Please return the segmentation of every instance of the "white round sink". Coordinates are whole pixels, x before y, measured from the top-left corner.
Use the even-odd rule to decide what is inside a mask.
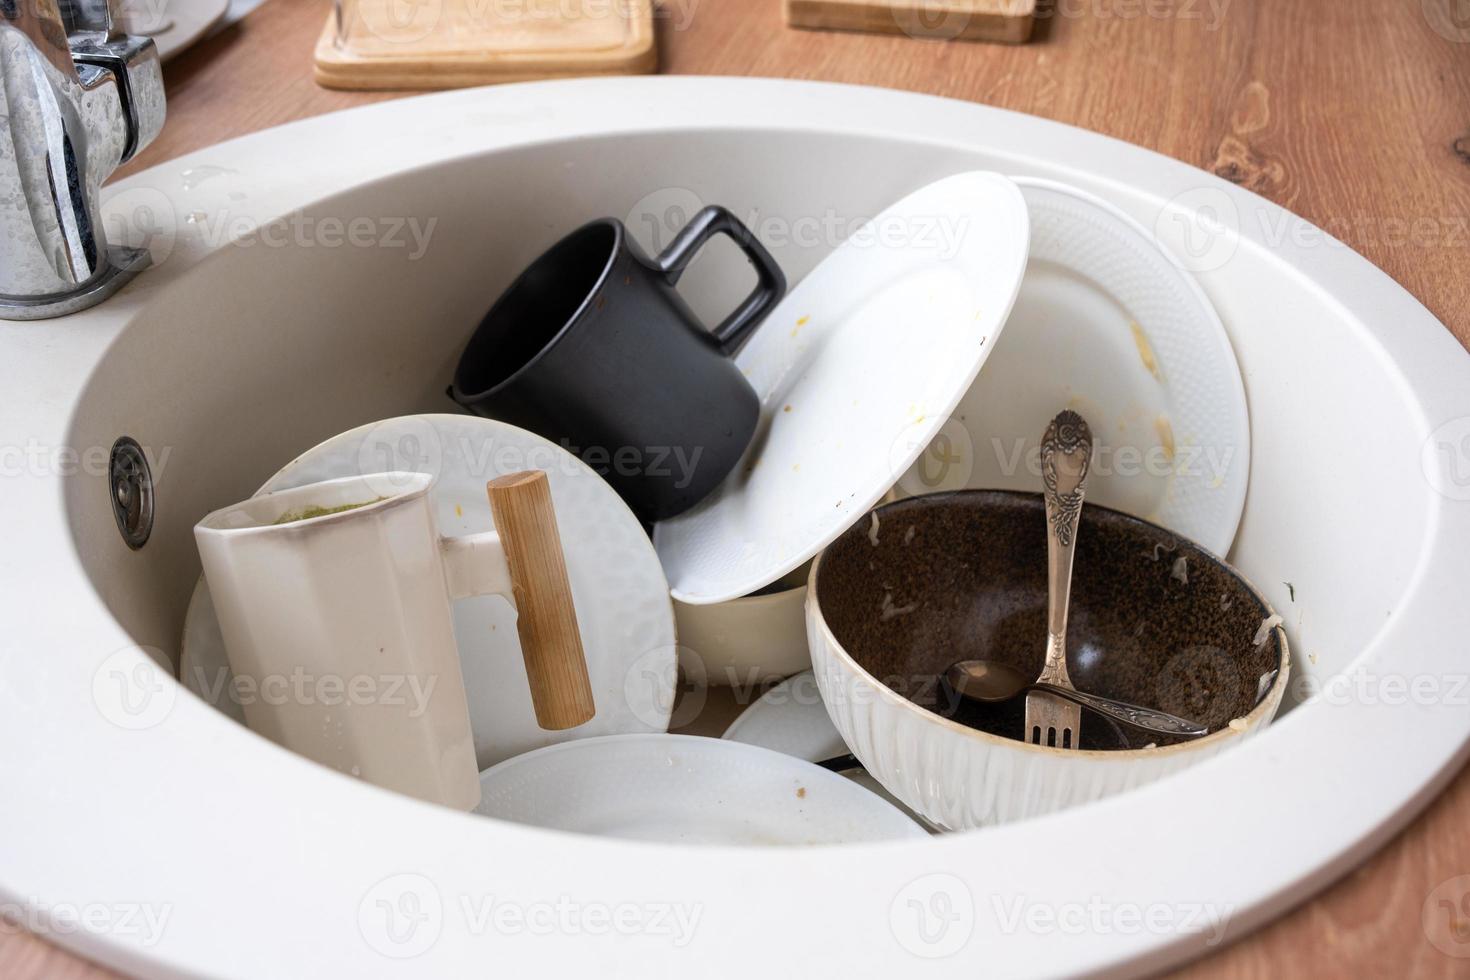
[[[516,85],[397,101],[262,132],[161,166],[109,188],[106,219],[139,242],[150,227],[157,266],[101,308],[62,321],[0,325],[0,436],[10,528],[0,559],[0,737],[9,748],[0,785],[0,900],[44,907],[96,904],[111,914],[52,938],[133,972],[263,976],[748,974],[1051,975],[1117,967],[1157,970],[1243,934],[1343,873],[1409,819],[1458,767],[1470,732],[1461,667],[1469,631],[1470,488],[1455,467],[1470,464],[1470,359],[1440,323],[1382,272],[1326,236],[1281,234],[1300,220],[1256,196],[1188,166],[1097,135],[980,106],[887,91],[792,82],[643,78]],[[860,220],[931,179],[975,168],[1068,181],[1105,198],[1175,244],[1219,310],[1241,364],[1252,417],[1249,500],[1231,558],[1283,614],[1295,658],[1292,707],[1258,738],[1160,782],[1050,817],[917,841],[790,850],[661,846],[558,834],[436,808],[333,774],[254,735],[146,665],[176,660],[185,607],[200,569],[189,529],[206,511],[246,496],[292,456],[342,429],[404,413],[454,410],[443,392],[462,344],[496,293],[549,242],[587,219],[612,214],[654,248],[701,203],[721,203],[748,221],[796,283]],[[124,435],[143,446],[157,483],[155,529],[140,551],[123,543],[112,514],[106,453]],[[748,291],[743,258],[715,250],[680,285],[711,320]]]

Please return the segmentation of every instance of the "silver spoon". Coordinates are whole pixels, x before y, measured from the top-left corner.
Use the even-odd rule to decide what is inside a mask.
[[[1023,673],[1006,664],[984,660],[969,660],[953,664],[945,671],[944,680],[949,688],[966,698],[980,702],[991,703],[1005,701],[1029,691],[1043,691],[1087,707],[1105,716],[1134,727],[1159,734],[1184,737],[1200,737],[1209,733],[1209,729],[1168,713],[1052,684],[1029,680]]]

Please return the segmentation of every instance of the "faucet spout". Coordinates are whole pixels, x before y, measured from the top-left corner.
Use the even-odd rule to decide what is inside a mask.
[[[105,0],[15,0],[0,0],[0,163],[0,319],[39,319],[83,310],[109,296],[148,263],[146,252],[108,244],[100,217],[101,182],[156,136],[165,117],[161,68],[152,41],[116,32]]]

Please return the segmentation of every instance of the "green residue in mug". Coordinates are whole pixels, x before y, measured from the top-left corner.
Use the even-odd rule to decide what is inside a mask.
[[[282,525],[348,511],[379,502],[387,498],[379,497],[373,500],[356,503],[350,503],[330,507],[308,506],[299,511],[288,511],[273,521],[273,525]]]

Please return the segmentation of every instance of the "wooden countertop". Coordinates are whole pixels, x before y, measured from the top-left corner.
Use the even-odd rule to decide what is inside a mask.
[[[1396,278],[1470,347],[1470,21],[1463,0],[1048,0],[1031,43],[1015,47],[788,30],[781,20],[779,0],[665,0],[658,27],[664,73],[776,76],[862,83],[947,96],[1014,109],[1100,131],[1202,167],[1258,192],[1337,236]],[[1192,977],[1334,976],[1459,977],[1470,975],[1470,959],[1447,956],[1428,941],[1420,913],[1435,886],[1470,871],[1470,776],[1467,769],[1421,817],[1361,868],[1276,923],[1183,970]],[[297,0],[271,0],[240,23],[168,65],[169,122],[161,137],[131,166],[135,169],[279,123],[395,96],[325,91],[312,82],[312,51],[328,5]],[[109,974],[27,933],[0,924],[0,971],[12,979],[105,976]],[[1470,896],[1456,892],[1461,905],[1462,955],[1470,956]],[[1289,819],[1331,821],[1332,814],[1290,814]]]

